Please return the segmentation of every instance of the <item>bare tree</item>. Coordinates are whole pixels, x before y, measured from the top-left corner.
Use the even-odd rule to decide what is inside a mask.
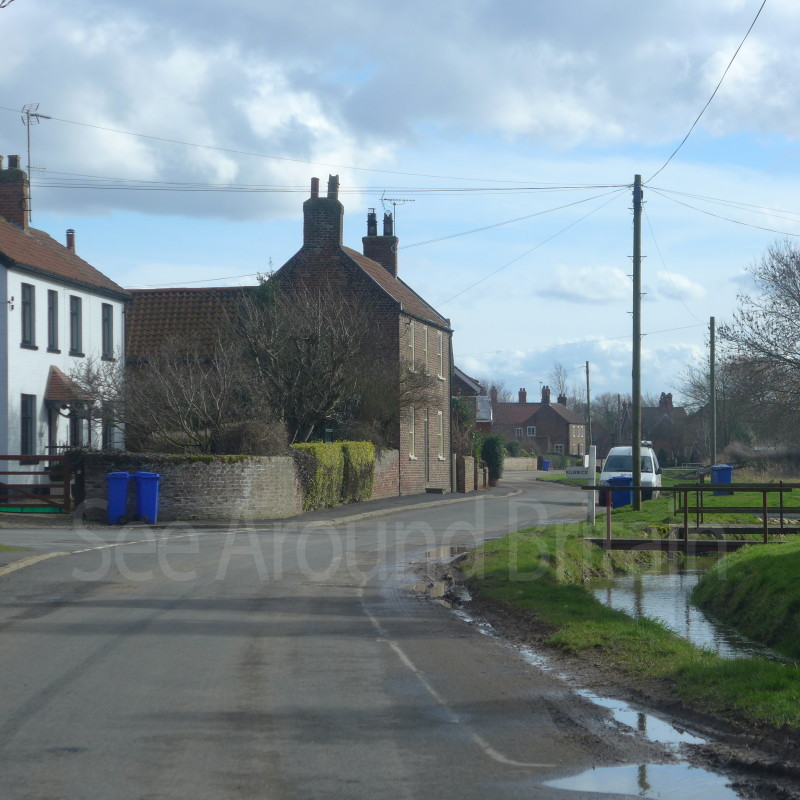
[[[486,389],[487,393],[494,387],[497,391],[498,402],[512,402],[517,399],[507,387],[506,383],[503,379],[488,377],[477,377],[476,379],[479,384]]]
[[[555,361],[551,369],[548,373],[547,378],[550,387],[556,397],[561,396],[566,396],[568,393],[568,387],[569,371],[560,361]]]

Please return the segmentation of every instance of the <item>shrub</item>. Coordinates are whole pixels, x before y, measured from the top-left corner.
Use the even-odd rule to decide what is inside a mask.
[[[295,444],[292,447],[304,492],[303,511],[309,511],[333,507],[339,504],[341,499],[344,475],[344,454],[340,443],[316,443]]]
[[[520,445],[518,441],[508,441],[505,445],[506,450],[509,456],[513,457],[517,457],[522,454],[522,450]]]
[[[486,463],[488,467],[490,481],[495,481],[502,476],[505,450],[502,437],[496,434],[484,437],[481,450],[481,457]]]
[[[341,502],[346,503],[359,502],[369,500],[372,495],[375,464],[375,448],[371,442],[340,442],[344,463],[343,480],[341,494]]]

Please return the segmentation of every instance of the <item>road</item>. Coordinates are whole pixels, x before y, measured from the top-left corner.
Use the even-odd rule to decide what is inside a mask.
[[[34,555],[62,553],[0,578],[0,669],[5,689],[0,695],[0,795],[6,800],[293,798],[576,798],[630,796],[553,788],[546,782],[616,764],[657,764],[671,759],[665,748],[610,723],[608,712],[576,694],[563,679],[526,661],[518,650],[444,608],[409,591],[410,565],[441,546],[470,545],[531,523],[584,517],[585,495],[511,475],[506,496],[476,499],[327,527],[240,526],[211,531],[175,526],[161,532],[138,529],[0,531],[0,543],[27,545]]]

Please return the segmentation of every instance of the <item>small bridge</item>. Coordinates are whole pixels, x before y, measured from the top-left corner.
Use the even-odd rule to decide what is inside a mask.
[[[800,506],[786,506],[785,495],[800,488],[800,483],[768,483],[680,484],[670,487],[662,487],[661,491],[673,494],[673,514],[682,516],[682,524],[673,526],[682,535],[678,537],[656,538],[625,538],[612,536],[612,490],[606,491],[606,534],[605,538],[591,537],[585,540],[606,549],[675,552],[699,554],[726,553],[751,544],[769,544],[771,532],[783,535],[800,533]],[[758,535],[759,539],[689,538],[689,516],[696,516],[695,534],[699,533],[707,515],[731,513],[761,515],[761,525],[713,526],[713,535]],[[762,498],[761,506],[723,505],[708,506],[703,500],[709,492],[719,495],[733,495],[737,492],[761,493]],[[622,487],[625,492],[651,491],[652,487]],[[778,505],[769,506],[769,495],[779,495]],[[787,515],[793,516],[795,524],[787,525]],[[586,491],[595,491],[597,487],[580,487]]]

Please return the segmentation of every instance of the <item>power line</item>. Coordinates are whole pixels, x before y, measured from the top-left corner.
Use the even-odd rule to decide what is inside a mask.
[[[157,284],[143,285],[135,287],[127,287],[133,289],[169,288],[188,285],[222,281],[230,280],[247,277],[257,277],[260,273],[253,273],[215,278],[211,278],[200,280],[177,282],[162,284]]]
[[[494,270],[447,299],[438,303],[438,307],[444,305],[459,297],[476,286],[492,277],[536,250],[559,236],[593,214],[605,207],[625,191],[625,188],[612,193],[614,195],[607,201],[599,206],[542,241],[512,260]]]
[[[796,217],[800,218],[800,212],[783,209],[779,209],[738,201],[707,196],[659,187],[648,187],[653,190],[684,197],[688,197],[734,208],[745,210],[750,210],[770,216],[790,215],[791,216],[781,218],[790,219]]]
[[[756,23],[763,9],[766,4],[766,0],[763,1],[747,32],[730,60],[713,92],[684,137],[663,165],[648,179],[647,183],[663,171],[686,142],[706,110],[712,101],[723,82],[729,70]]]

